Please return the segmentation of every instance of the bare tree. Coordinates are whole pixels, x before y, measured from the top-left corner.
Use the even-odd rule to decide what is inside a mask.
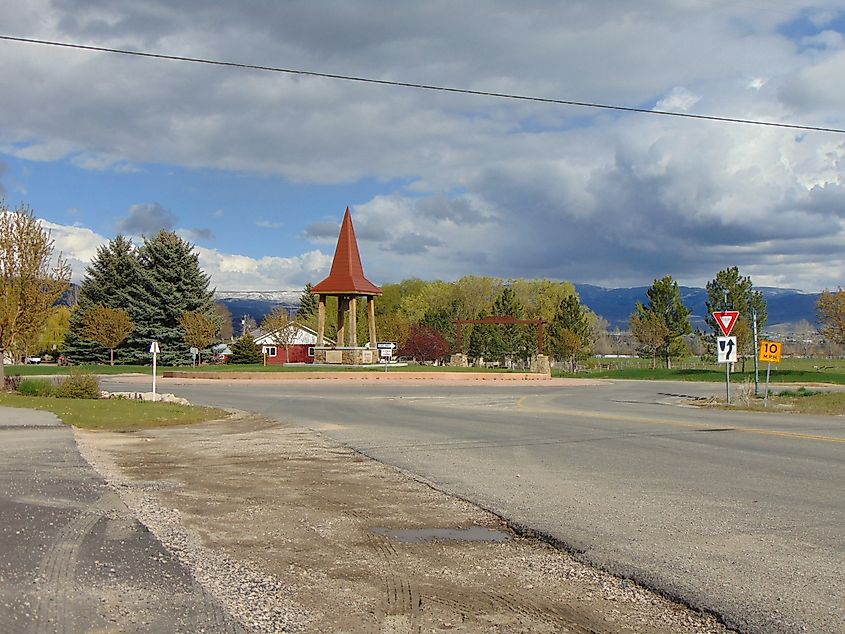
[[[219,323],[204,313],[199,311],[189,311],[183,313],[180,318],[180,323],[185,331],[185,339],[189,346],[194,347],[200,350],[204,349],[217,339],[220,328]]]
[[[86,337],[101,344],[110,351],[110,365],[114,366],[114,349],[122,343],[134,329],[134,325],[130,317],[123,309],[113,308],[100,304],[96,304],[87,311],[84,317],[84,324],[83,331]]]
[[[31,340],[37,338],[43,328],[53,306],[68,288],[71,272],[70,266],[60,255],[53,260],[54,242],[30,209],[22,206],[11,212],[4,203],[0,203],[0,390],[4,389],[5,379],[5,351],[12,349],[18,339]]]
[[[285,364],[289,361],[290,356],[289,351],[290,347],[295,341],[298,335],[298,330],[295,323],[289,319],[287,310],[283,307],[276,307],[262,322],[262,329],[277,346],[283,346],[285,349]]]

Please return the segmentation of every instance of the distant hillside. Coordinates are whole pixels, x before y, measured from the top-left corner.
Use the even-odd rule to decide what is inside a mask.
[[[628,322],[637,301],[647,303],[647,287],[623,288],[611,289],[585,284],[576,284],[576,288],[583,304],[608,321],[611,329],[627,330]],[[765,287],[759,287],[767,301],[769,326],[807,321],[815,325],[817,321],[815,306],[820,294],[809,294],[796,290]],[[683,301],[692,311],[691,321],[695,329],[705,329],[707,292],[704,288],[681,287]]]

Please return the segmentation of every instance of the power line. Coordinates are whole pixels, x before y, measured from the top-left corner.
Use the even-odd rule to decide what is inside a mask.
[[[498,98],[503,99],[561,105],[700,120],[751,125],[809,131],[845,134],[845,129],[795,124],[761,120],[660,110],[581,101],[540,97],[409,82],[388,80],[271,66],[240,63],[208,59],[121,49],[20,37],[5,35],[0,35],[0,40],[90,51],[102,52],[171,61],[178,61],[217,66],[322,78],[378,85]]]

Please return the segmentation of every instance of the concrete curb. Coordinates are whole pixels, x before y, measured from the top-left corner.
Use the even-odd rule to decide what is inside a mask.
[[[380,372],[376,371],[360,372],[202,372],[164,371],[163,378],[188,379],[292,381],[311,380],[382,382],[425,382],[444,381],[449,383],[458,382],[529,382],[550,381],[552,376],[544,374],[520,373],[431,372]]]

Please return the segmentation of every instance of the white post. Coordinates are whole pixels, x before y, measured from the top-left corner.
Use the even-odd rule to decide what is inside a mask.
[[[152,367],[152,399],[154,403],[157,399],[156,398],[157,359],[157,355],[160,351],[158,341],[152,341],[149,352],[153,354]]]

